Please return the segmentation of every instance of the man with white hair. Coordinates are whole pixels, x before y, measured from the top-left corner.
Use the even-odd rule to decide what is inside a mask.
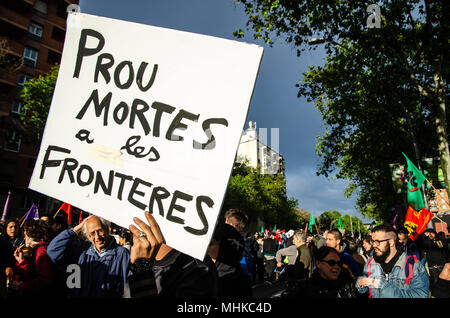
[[[65,230],[56,236],[51,242],[48,247],[47,253],[51,260],[64,272],[68,271],[74,275],[71,280],[70,274],[66,282],[72,281],[68,284],[69,292],[69,297],[76,298],[85,298],[89,297],[98,298],[115,298],[122,297],[127,280],[129,269],[130,256],[128,250],[122,246],[117,244],[115,239],[110,234],[110,226],[108,221],[94,215],[91,215],[74,228]],[[82,232],[88,240],[81,240],[77,238]],[[71,264],[77,264],[79,270],[75,267]]]

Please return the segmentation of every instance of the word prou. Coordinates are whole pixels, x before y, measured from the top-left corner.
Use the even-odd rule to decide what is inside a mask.
[[[94,55],[100,52],[103,48],[105,44],[105,38],[97,31],[90,29],[83,29],[81,33],[77,55],[76,63],[73,77],[78,78],[80,73],[81,68],[84,57]],[[135,74],[133,64],[131,61],[121,61],[116,67],[114,73],[114,84],[121,89],[128,89],[132,84],[135,78]],[[110,83],[111,77],[109,70],[115,63],[114,58],[110,53],[104,53],[98,56],[94,74],[94,82],[98,82],[98,79],[100,72],[106,83]],[[145,86],[143,83],[143,79],[148,63],[144,62],[141,62],[136,77],[136,83],[139,89],[144,92],[150,89],[154,82],[158,68],[157,64],[154,65],[152,74],[149,81]],[[98,42],[96,48],[90,48],[86,47],[88,36],[95,38]],[[121,82],[120,77],[126,67],[128,70],[128,77],[124,83]],[[103,63],[105,59],[107,63]]]
[[[147,136],[152,131],[147,117],[151,107],[156,111],[153,118],[153,137],[160,137],[160,124],[163,116],[167,117],[175,111],[176,107],[156,101],[150,105],[142,99],[136,98],[132,102],[118,101],[112,112],[112,119],[116,124],[121,125],[127,121],[129,128],[134,129],[137,122]],[[114,68],[113,77],[115,86],[120,89],[128,89],[135,82],[140,91],[145,92],[152,87],[155,81],[159,65],[155,64],[148,83],[144,84],[143,79],[148,63],[141,62],[136,75],[132,61],[122,61]],[[81,33],[73,77],[79,78],[84,59],[100,53],[105,45],[105,39],[101,33],[91,29],[82,29]],[[109,92],[100,99],[98,88],[94,89],[77,115],[76,119],[83,119],[90,106],[93,105],[96,117],[101,117],[103,112],[103,125],[107,127],[113,93]],[[185,137],[174,134],[175,130],[186,130],[188,126],[185,121],[198,122],[200,116],[180,108],[166,131],[165,138],[171,141],[183,141]],[[209,150],[215,147],[215,138],[210,129],[210,125],[217,124],[228,127],[228,121],[224,118],[208,118],[202,121],[202,128],[208,140],[203,143],[193,140],[193,149]],[[97,84],[100,74],[108,85],[112,77],[109,71],[115,63],[114,57],[109,53],[103,53],[98,55],[93,80]],[[95,47],[87,47],[88,37],[95,39],[97,44]]]
[[[185,220],[182,218],[181,213],[185,213],[186,208],[181,201],[190,202],[194,200],[197,214],[203,226],[200,230],[188,226],[184,226],[184,230],[194,235],[205,235],[208,231],[209,227],[204,210],[204,205],[211,209],[214,205],[214,201],[210,197],[203,195],[198,196],[195,198],[191,195],[178,190],[171,192],[162,186],[155,186],[151,183],[142,179],[110,170],[107,178],[102,175],[101,171],[95,171],[89,166],[85,164],[81,164],[74,158],[54,159],[50,159],[51,153],[57,153],[70,154],[71,150],[50,144],[47,149],[41,166],[40,179],[44,178],[46,169],[61,166],[58,181],[60,185],[67,176],[71,184],[76,183],[79,187],[94,186],[93,192],[98,193],[100,189],[105,195],[112,196],[113,187],[117,192],[117,198],[122,202],[126,182],[132,186],[126,195],[126,197],[129,203],[142,210],[157,211],[154,207],[156,203],[160,215],[164,217],[169,221],[179,224],[184,224]],[[141,191],[143,186],[148,190],[153,187],[148,204],[140,201],[136,197],[146,197],[146,192]],[[170,204],[166,214],[164,212],[163,200],[170,200]],[[174,214],[178,211],[178,215]]]

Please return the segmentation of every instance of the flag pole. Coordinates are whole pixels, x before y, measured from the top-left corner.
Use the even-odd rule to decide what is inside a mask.
[[[314,224],[316,229],[317,234],[319,234],[318,227],[317,229],[317,224],[316,223]]]
[[[58,214],[61,209],[60,207],[54,215],[53,218],[55,218],[57,214]]]
[[[21,224],[20,223],[20,227],[22,227],[26,219],[24,218]],[[28,213],[28,211],[25,216],[24,217],[29,214]]]
[[[441,219],[435,214],[433,214],[433,218],[435,218],[439,220],[444,223],[446,222]]]
[[[425,179],[431,186],[435,191],[438,191],[428,179]],[[442,222],[446,223],[441,219],[435,214],[432,214],[434,215],[433,218],[436,218]],[[444,200],[449,206],[450,204],[448,201]]]
[[[438,191],[428,179],[425,179],[431,186],[435,191]],[[449,206],[450,204],[449,202],[444,200]]]
[[[19,223],[22,222],[22,221],[26,216],[28,213],[27,211],[19,220]]]

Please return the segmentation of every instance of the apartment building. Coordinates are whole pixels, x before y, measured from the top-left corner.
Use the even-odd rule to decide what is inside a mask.
[[[20,115],[23,111],[23,104],[20,95],[26,81],[32,78],[36,78],[48,72],[53,65],[60,62],[64,43],[67,13],[67,7],[71,4],[78,4],[78,0],[0,0],[0,124],[0,206],[4,204],[8,191],[11,191],[11,215],[15,217],[21,217],[29,208],[33,202],[38,202],[40,212],[49,209],[49,199],[28,189],[28,185],[34,166],[39,149],[39,145],[23,138],[26,129],[20,121]]]

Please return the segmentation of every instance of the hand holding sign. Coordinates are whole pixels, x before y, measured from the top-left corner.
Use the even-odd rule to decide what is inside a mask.
[[[164,241],[162,234],[158,225],[153,217],[149,212],[145,212],[145,216],[147,220],[149,225],[144,222],[138,218],[134,218],[135,223],[142,229],[142,233],[135,225],[130,225],[129,228],[133,235],[133,244],[130,253],[130,259],[131,263],[135,263],[136,260],[142,258],[146,259],[153,260],[157,254],[161,245]]]

